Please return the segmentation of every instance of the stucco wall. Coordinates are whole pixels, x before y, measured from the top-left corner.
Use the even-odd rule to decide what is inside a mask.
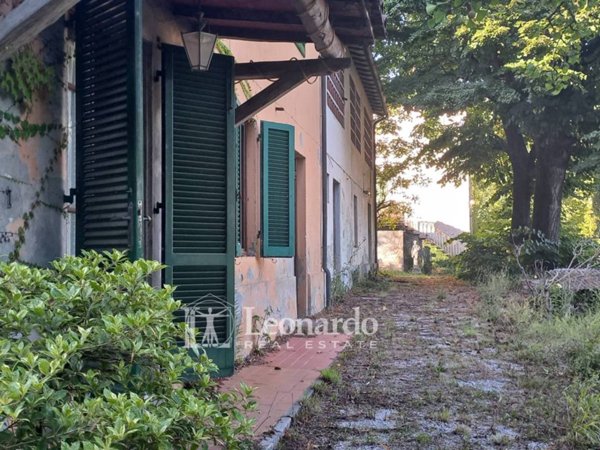
[[[377,235],[378,237],[378,264],[381,269],[386,269],[402,271],[404,270],[404,231],[386,231],[380,230]]]
[[[316,78],[309,80],[257,114],[252,122],[247,123],[245,141],[245,183],[244,196],[245,220],[243,227],[246,243],[246,256],[236,259],[236,294],[242,308],[252,308],[257,316],[266,317],[269,310],[274,318],[309,316],[322,310],[325,306],[325,279],[321,261],[322,236],[321,131],[320,80]],[[265,258],[257,257],[259,243],[257,238],[260,227],[260,124],[263,120],[293,125],[295,129],[297,228],[296,258]],[[238,62],[302,59],[302,55],[293,43],[266,43],[232,40],[224,40]],[[248,82],[254,94],[270,84],[269,80]],[[306,58],[317,58],[318,54],[312,45],[306,45]],[[243,343],[238,342],[238,356],[245,356],[250,351]],[[237,94],[240,103],[247,100],[238,85]],[[241,339],[246,328],[246,319],[242,317]]]
[[[60,148],[61,130],[44,137],[37,137],[16,143],[6,138],[0,141],[0,191],[11,190],[11,199],[12,207],[8,208],[7,195],[0,193],[0,230],[16,233],[24,223],[23,214],[33,212],[33,216],[25,233],[25,242],[20,252],[19,260],[36,265],[45,266],[50,261],[61,256],[63,250],[64,220],[62,211],[63,207],[63,178],[65,151],[60,154],[58,161],[52,162],[55,149]],[[63,49],[62,24],[58,24],[46,30],[31,47],[38,53],[44,41],[42,56],[47,64],[55,69],[57,81],[48,92],[43,92],[34,104],[30,113],[13,105],[13,100],[6,97],[0,97],[0,110],[18,114],[31,123],[48,123],[61,124],[63,120],[62,111],[63,88],[58,81],[63,75],[62,55]],[[15,247],[16,235],[7,242],[0,242],[0,259],[6,260]],[[38,205],[32,206],[36,200],[35,194],[42,188],[41,180],[48,168],[52,169],[40,195]]]
[[[376,243],[376,229],[373,216],[375,205],[373,187],[373,170],[365,160],[364,148],[359,152],[351,141],[349,78],[352,76],[362,102],[362,108],[367,107],[370,113],[368,101],[355,68],[345,71],[345,95],[348,100],[345,103],[345,128],[341,125],[330,109],[326,107],[328,164],[327,169],[329,177],[328,196],[328,267],[334,277],[339,276],[346,286],[351,286],[353,272],[363,275],[374,268],[374,247]],[[335,180],[340,184],[340,262],[334,265],[334,197],[333,186]],[[356,196],[358,205],[358,246],[354,242],[354,196]],[[368,208],[371,204],[371,235],[369,239]],[[361,110],[361,131],[363,126]]]

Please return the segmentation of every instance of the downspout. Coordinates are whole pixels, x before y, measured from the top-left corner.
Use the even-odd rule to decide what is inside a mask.
[[[327,168],[328,164],[327,153],[327,118],[326,114],[327,102],[327,77],[322,75],[321,80],[321,155],[322,183],[322,213],[323,217],[322,254],[322,267],[325,274],[325,301],[326,307],[331,307],[331,273],[328,267],[328,196],[329,190],[327,175]]]
[[[329,6],[326,0],[294,0],[296,11],[307,33],[315,45],[315,47],[322,57],[338,58],[342,58],[346,56],[346,49],[344,45],[337,36],[329,19]]]

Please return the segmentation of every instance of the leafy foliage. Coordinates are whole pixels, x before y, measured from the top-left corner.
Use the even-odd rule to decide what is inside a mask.
[[[392,103],[420,111],[426,121],[416,131],[418,141],[425,143],[417,161],[444,168],[447,182],[472,174],[493,182],[500,190],[498,195],[505,196],[515,181],[515,168],[533,166],[519,177],[528,177],[530,188],[535,184],[542,186],[540,190],[526,189],[517,197],[522,205],[528,206],[531,195],[535,192],[533,225],[555,236],[562,197],[561,186],[551,188],[558,194],[551,197],[543,194],[548,184],[562,183],[563,173],[568,168],[565,192],[581,189],[580,180],[589,178],[598,162],[599,92],[598,65],[600,61],[600,4],[596,2],[542,0],[538,2],[519,2],[500,0],[486,2],[454,0],[442,1],[387,0],[385,4],[388,15],[388,39],[378,46],[378,63],[383,74],[387,97]],[[511,129],[518,137],[518,146],[509,138]],[[528,225],[522,219],[518,226]]]
[[[469,234],[462,234],[457,238],[466,244],[467,249],[452,259],[456,274],[460,278],[476,282],[481,282],[487,280],[490,275],[500,273],[517,274],[518,268],[515,263],[509,243],[505,238],[488,236],[484,238],[479,238]]]
[[[411,196],[406,194],[406,190],[410,186],[422,184],[427,180],[424,174],[414,163],[416,144],[402,135],[401,124],[406,121],[415,120],[407,112],[401,109],[394,109],[388,119],[381,122],[378,126],[376,178],[377,188],[377,215],[379,229],[396,229],[402,222],[405,215],[411,212],[411,204],[415,199]]]
[[[3,313],[0,317],[0,416],[5,424],[0,430],[0,447],[7,449],[61,448],[65,450],[90,449],[206,448],[212,442],[220,443],[229,448],[240,448],[251,430],[251,423],[241,412],[253,406],[248,387],[242,386],[241,393],[220,393],[209,373],[217,368],[204,354],[191,355],[176,348],[175,338],[183,336],[184,328],[173,323],[173,314],[181,305],[172,298],[173,288],[154,289],[146,281],[152,272],[161,269],[160,263],[141,260],[130,263],[122,252],[101,254],[90,252],[79,258],[68,257],[55,261],[49,269],[30,268],[16,263],[0,264],[0,303]],[[181,382],[184,378],[190,380],[183,389]]]
[[[25,105],[28,109],[31,108],[35,95],[44,90],[48,89],[55,77],[55,72],[41,60],[31,47],[23,47],[10,59],[8,67],[4,71],[0,72],[0,90],[18,103]]]

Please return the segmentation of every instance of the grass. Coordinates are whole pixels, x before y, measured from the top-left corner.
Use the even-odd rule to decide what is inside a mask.
[[[334,368],[330,367],[330,368],[323,369],[321,372],[321,379],[325,382],[334,385],[339,385],[341,382],[341,376],[338,370]]]
[[[570,447],[600,448],[600,380],[596,375],[600,367],[600,311],[596,306],[579,313],[569,304],[576,296],[559,295],[551,300],[561,307],[553,308],[552,316],[534,299],[530,299],[515,290],[515,283],[503,274],[496,274],[479,287],[481,298],[480,314],[498,330],[508,336],[509,343],[521,358],[549,374],[560,374],[570,387],[561,395],[567,410],[562,414],[553,414],[555,420],[564,422],[555,424],[556,428],[564,428],[564,443]],[[553,394],[548,392],[548,380],[531,376],[523,387],[540,392],[536,408],[552,410],[557,408]]]
[[[416,442],[422,445],[426,445],[432,443],[432,436],[424,432],[419,432],[415,437]]]
[[[571,427],[569,431],[569,438],[575,445],[590,447],[598,447],[600,432],[600,382],[597,377],[593,377],[585,381],[578,381],[573,384],[567,394],[567,402],[571,419]]]
[[[442,422],[447,423],[449,422],[451,417],[451,413],[449,409],[445,408],[443,408],[435,414],[435,419],[436,419]]]

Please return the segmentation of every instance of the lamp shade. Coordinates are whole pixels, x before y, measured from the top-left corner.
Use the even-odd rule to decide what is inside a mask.
[[[182,33],[182,38],[185,50],[192,70],[205,71],[209,69],[215,46],[217,37],[217,35],[199,31],[191,31],[193,32]]]

